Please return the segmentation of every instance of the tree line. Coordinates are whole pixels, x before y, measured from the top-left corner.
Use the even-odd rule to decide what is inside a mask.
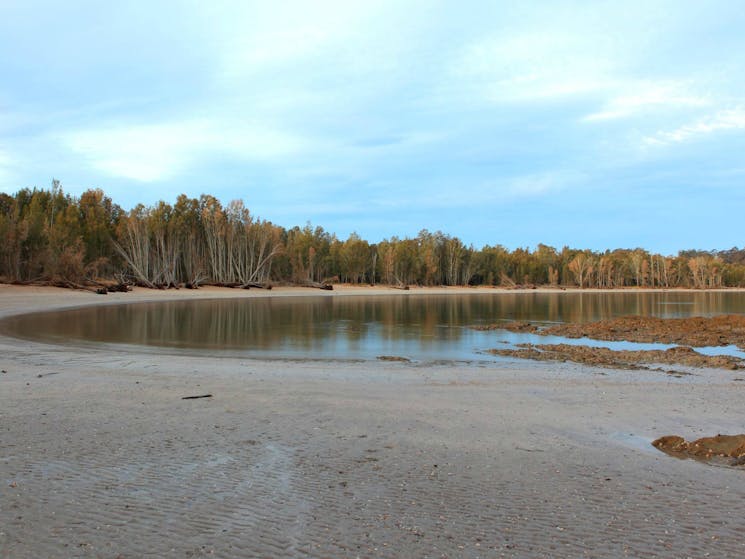
[[[534,250],[523,248],[510,250],[496,243],[477,249],[448,234],[423,230],[414,238],[393,237],[373,244],[352,233],[345,241],[317,226],[284,228],[253,216],[241,200],[224,204],[209,194],[194,199],[181,194],[172,205],[162,201],[152,206],[139,205],[126,212],[99,189],[88,190],[77,198],[65,193],[56,179],[50,189],[22,189],[14,195],[0,194],[0,280],[7,282],[86,285],[115,281],[159,288],[210,284],[240,286],[280,284],[321,285],[335,283],[407,285],[576,286],[581,288],[652,287],[680,287],[709,288],[745,285],[745,250],[735,248],[725,251],[682,251],[674,256],[655,255],[641,248],[595,251],[539,244]]]

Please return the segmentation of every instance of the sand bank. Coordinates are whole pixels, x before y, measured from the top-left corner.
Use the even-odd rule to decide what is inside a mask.
[[[702,370],[681,378],[648,371],[598,369],[580,365],[518,362],[478,367],[381,362],[360,363],[268,361],[160,355],[149,352],[82,349],[0,338],[0,429],[0,557],[467,557],[740,557],[745,551],[740,525],[745,512],[745,472],[671,458],[653,448],[650,441],[673,432],[690,440],[716,433],[742,433],[742,396],[745,384],[733,371]],[[56,308],[188,297],[268,296],[268,292],[213,289],[98,295],[55,289],[0,286],[0,315]],[[274,289],[270,296],[364,294],[372,289],[331,291]],[[184,401],[181,397],[208,393],[214,397]]]

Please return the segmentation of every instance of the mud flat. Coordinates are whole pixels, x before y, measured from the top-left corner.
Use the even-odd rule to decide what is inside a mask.
[[[665,434],[678,433],[690,441],[714,433],[741,433],[744,384],[736,372],[708,368],[704,374],[679,378],[649,371],[600,369],[571,363],[515,362],[478,366],[374,361],[358,363],[248,360],[210,356],[164,355],[135,348],[103,349],[44,344],[0,336],[0,557],[463,557],[744,557],[745,479],[741,470],[711,467],[692,460],[674,460],[649,444]],[[227,290],[128,293],[103,296],[52,289],[0,288],[0,315],[82,305],[189,297],[255,296]],[[210,398],[181,399],[209,394]]]
[[[601,367],[637,369],[649,369],[648,363],[666,364],[700,368],[721,368],[735,371],[745,367],[745,362],[740,358],[722,355],[712,356],[701,354],[689,347],[675,347],[664,350],[613,350],[608,348],[565,344],[522,344],[514,349],[491,349],[488,353],[504,356],[543,361],[568,361]]]
[[[634,316],[622,317],[583,324],[577,323],[560,324],[544,328],[539,325],[528,322],[516,322],[474,327],[481,330],[504,329],[515,332],[532,333],[548,336],[561,336],[569,338],[587,338],[606,341],[625,341],[643,343],[658,343],[682,345],[696,347],[734,345],[745,349],[745,315],[721,315],[712,317],[664,318]]]

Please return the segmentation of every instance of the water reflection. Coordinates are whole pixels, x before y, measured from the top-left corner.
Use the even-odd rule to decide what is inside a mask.
[[[514,341],[511,337],[495,337],[495,332],[476,332],[466,326],[509,320],[540,322],[587,322],[624,315],[641,315],[667,317],[704,316],[745,311],[745,294],[729,292],[706,293],[589,293],[504,293],[449,296],[408,295],[388,297],[319,297],[184,301],[94,307],[70,311],[29,315],[7,319],[2,325],[2,331],[19,337],[60,342],[100,342],[110,344],[131,344],[256,356],[357,359],[370,359],[382,354],[402,355],[415,359],[475,359],[478,351],[494,346],[497,340]]]

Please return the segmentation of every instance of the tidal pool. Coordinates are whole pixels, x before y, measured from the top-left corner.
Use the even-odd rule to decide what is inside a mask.
[[[636,344],[625,342],[602,342],[499,331],[475,331],[470,326],[518,320],[549,324],[560,322],[586,322],[626,315],[641,315],[668,318],[745,312],[745,294],[735,292],[573,293],[480,293],[460,295],[338,296],[334,294],[309,297],[272,297],[176,301],[110,305],[10,317],[0,322],[0,331],[10,336],[55,343],[125,348],[131,346],[157,351],[269,358],[367,360],[383,355],[404,357],[417,361],[491,361],[504,359],[481,353],[486,349],[507,347],[519,343],[565,343],[595,345],[617,349],[663,349],[671,346],[660,344]],[[705,353],[741,354],[736,348],[702,348]]]

